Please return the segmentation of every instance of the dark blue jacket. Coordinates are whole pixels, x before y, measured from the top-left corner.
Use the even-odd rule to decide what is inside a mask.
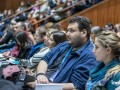
[[[31,57],[43,46],[45,45],[42,43],[38,43],[33,46],[32,47],[27,57],[27,59],[31,59],[29,58]]]
[[[62,66],[61,66],[59,74],[57,75],[53,82],[54,83],[73,83],[76,88],[80,90],[85,90],[85,85],[89,77],[89,74],[90,70],[94,68],[97,64],[97,62],[94,55],[92,51],[93,47],[93,45],[91,41],[89,39],[86,44],[76,51],[70,53],[69,55]],[[48,68],[50,67],[57,58],[59,56],[68,48],[70,47],[67,42],[63,42],[65,43],[62,43],[57,46],[50,51],[52,52],[47,53],[43,59],[48,64]]]

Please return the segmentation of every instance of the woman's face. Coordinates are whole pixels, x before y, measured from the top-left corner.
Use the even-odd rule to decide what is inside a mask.
[[[51,34],[48,40],[49,46],[49,48],[53,48],[56,44],[56,43],[53,39],[53,35]]]
[[[46,34],[44,37],[44,44],[48,47],[49,47],[49,43],[48,42],[50,35],[47,31]]]
[[[95,38],[94,49],[93,51],[95,55],[97,60],[100,61],[105,61],[107,56],[107,48],[103,47],[100,42],[99,42],[97,38]]]
[[[43,39],[39,33],[39,31],[36,31],[35,35],[34,36],[36,43],[43,42]]]

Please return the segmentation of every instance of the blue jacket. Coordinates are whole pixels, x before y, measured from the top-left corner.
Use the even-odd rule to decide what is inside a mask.
[[[60,72],[59,73],[53,81],[53,83],[73,83],[76,88],[80,90],[85,90],[85,85],[88,79],[90,70],[97,65],[97,62],[94,55],[92,51],[93,47],[93,46],[90,40],[88,40],[88,42],[83,46],[76,51],[75,52],[71,52],[67,58],[64,63],[60,68]],[[59,56],[67,49],[70,47],[67,42],[63,42],[65,43],[62,43],[57,46],[50,51],[52,52],[47,53],[45,57],[42,59],[48,64],[48,68],[50,67],[57,58]]]
[[[27,57],[27,59],[31,59],[29,58],[32,57],[37,51],[38,50],[43,46],[45,45],[42,43],[38,43],[33,46],[32,47]]]

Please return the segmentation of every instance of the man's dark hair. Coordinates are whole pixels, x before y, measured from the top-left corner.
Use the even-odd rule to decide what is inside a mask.
[[[80,31],[84,29],[88,30],[87,31],[87,37],[89,38],[90,37],[91,29],[91,24],[92,24],[90,20],[88,18],[81,16],[75,16],[75,17],[70,19],[69,22],[70,23],[77,23],[78,25],[78,27]]]

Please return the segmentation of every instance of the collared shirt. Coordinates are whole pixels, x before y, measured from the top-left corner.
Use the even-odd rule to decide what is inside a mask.
[[[97,63],[97,62],[94,55],[92,51],[93,47],[93,46],[90,40],[88,40],[86,44],[77,50],[73,52],[70,53],[66,59],[64,63],[60,68],[61,69],[59,73],[53,81],[53,83],[73,83],[75,87],[79,89],[79,90],[83,90],[85,89],[85,85],[88,79],[89,75],[89,71],[98,64]],[[70,47],[68,43],[66,42],[64,42],[58,45],[54,48],[47,54],[46,55],[43,59],[48,65],[48,68],[52,65],[57,58],[59,56],[67,49]]]

